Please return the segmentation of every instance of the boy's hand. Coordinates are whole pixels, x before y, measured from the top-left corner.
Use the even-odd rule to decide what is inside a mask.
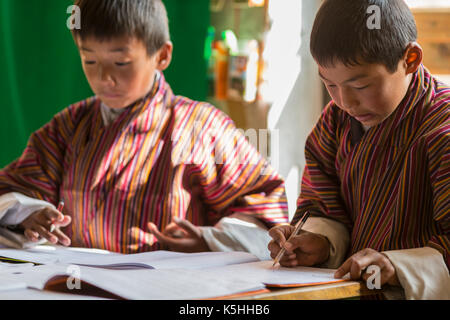
[[[28,218],[23,221],[20,225],[24,230],[24,234],[29,241],[37,242],[41,237],[46,239],[50,242],[54,244],[60,243],[65,246],[70,246],[71,240],[57,227],[65,227],[71,223],[71,217],[63,214],[55,209],[45,208],[31,214]]]
[[[371,265],[377,265],[380,269],[380,285],[387,284],[395,286],[399,286],[400,284],[394,267],[387,256],[375,250],[367,248],[356,253],[346,260],[338,269],[335,273],[335,278],[341,278],[345,275],[350,272],[350,278],[353,280],[363,279],[365,282],[372,274],[365,273],[365,269]]]
[[[296,236],[289,241],[286,241],[294,230],[294,226],[288,225],[281,225],[272,228],[268,231],[273,240],[269,242],[268,247],[272,258],[274,259],[283,246],[287,249],[284,255],[280,260],[280,265],[285,267],[306,266],[311,266],[323,263],[329,258],[330,244],[327,238],[321,235],[305,231],[301,231],[299,235]]]
[[[170,223],[162,233],[158,229],[153,223],[148,223],[149,230],[157,239],[162,246],[167,248],[172,251],[185,252],[201,252],[210,251],[210,250],[203,237],[200,229],[188,221],[179,219],[174,219],[174,222]]]

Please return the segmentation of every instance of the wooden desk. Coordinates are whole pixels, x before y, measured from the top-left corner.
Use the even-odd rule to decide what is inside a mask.
[[[357,298],[357,297],[374,295],[382,293],[383,289],[377,290],[369,290],[363,282],[353,281],[346,281],[337,283],[295,288],[271,289],[271,293],[264,293],[235,298],[241,300],[329,300],[338,299]]]

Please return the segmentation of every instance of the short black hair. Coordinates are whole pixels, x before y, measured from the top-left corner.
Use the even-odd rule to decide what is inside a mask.
[[[320,66],[332,66],[335,62],[340,62],[347,66],[359,65],[365,63],[380,63],[386,66],[387,70],[393,73],[397,70],[398,63],[404,54],[408,44],[417,40],[417,27],[412,12],[403,0],[325,0],[316,16],[311,35],[310,50],[312,55]],[[380,22],[379,28],[369,27],[368,22],[375,12],[367,9],[371,6],[378,6]]]
[[[81,28],[72,30],[73,35],[76,41],[78,36],[82,39],[91,36],[101,41],[109,40],[116,37],[126,36],[135,37],[139,40],[143,41],[146,46],[149,57],[157,52],[170,38],[167,13],[166,9],[161,0],[75,0],[74,4],[80,8],[81,24]]]

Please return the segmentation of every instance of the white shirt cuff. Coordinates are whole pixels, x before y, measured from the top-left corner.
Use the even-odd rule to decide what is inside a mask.
[[[270,260],[270,253],[267,246],[271,239],[266,228],[256,220],[253,223],[250,219],[243,220],[238,218],[228,217],[224,217],[213,227],[200,227],[203,237],[211,251],[243,251],[252,253],[261,260]]]
[[[446,300],[450,299],[450,278],[449,271],[446,265],[442,254],[436,249],[429,247],[423,247],[420,248],[385,251],[383,252],[389,259],[395,268],[398,279],[405,292],[405,298],[411,300],[418,300],[433,299]]]
[[[30,215],[36,211],[47,207],[55,209],[54,205],[50,203],[45,201],[32,198],[16,192],[12,192],[0,196],[0,226],[11,226],[19,224],[23,221]]]

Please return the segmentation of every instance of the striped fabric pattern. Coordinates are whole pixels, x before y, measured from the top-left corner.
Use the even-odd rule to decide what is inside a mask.
[[[404,249],[430,246],[439,249],[449,267],[450,239],[450,90],[449,86],[437,81],[422,65],[414,75],[407,95],[397,109],[383,122],[364,133],[361,124],[331,102],[324,111],[319,121],[308,138],[305,150],[307,164],[302,181],[301,193],[297,201],[298,207],[293,223],[299,219],[305,210],[311,210],[315,215],[327,217],[344,223],[351,232],[351,246],[348,252],[348,256],[365,248],[370,248],[380,251]]]
[[[73,246],[98,248],[125,253],[131,253],[159,249],[158,244],[149,244],[149,237],[144,235],[148,222],[153,222],[162,230],[176,217],[189,220],[196,225],[214,225],[223,217],[238,212],[260,218],[268,227],[288,221],[287,204],[283,180],[268,163],[236,128],[230,118],[209,104],[198,102],[173,94],[169,86],[161,76],[148,96],[129,107],[110,125],[104,126],[100,112],[101,100],[93,97],[70,106],[59,113],[47,124],[31,136],[25,151],[19,159],[0,171],[0,194],[14,191],[55,204],[63,198],[65,202],[64,213],[73,217],[71,225],[64,230],[71,239]]]

